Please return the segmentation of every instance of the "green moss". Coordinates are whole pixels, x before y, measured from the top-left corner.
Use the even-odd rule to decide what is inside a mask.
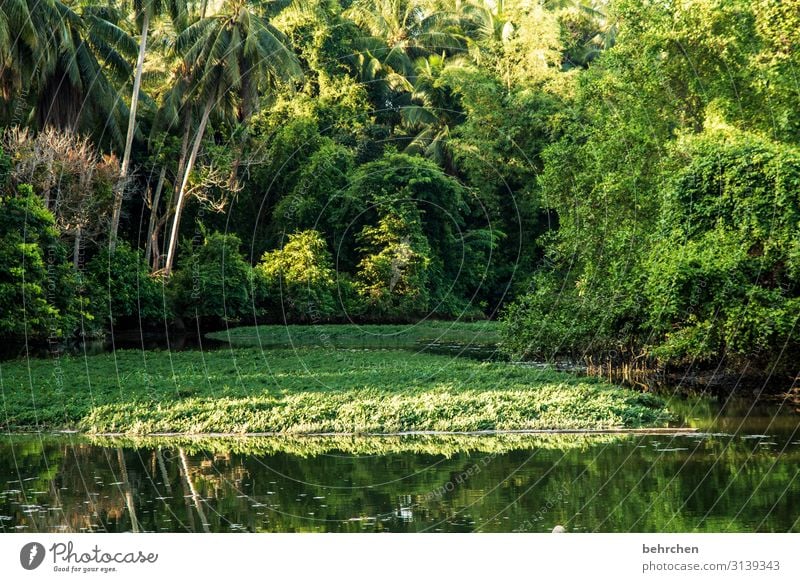
[[[94,433],[114,432],[140,434],[163,432],[196,433],[387,433],[409,431],[462,431],[534,429],[592,429],[662,425],[668,419],[664,403],[658,398],[595,380],[501,363],[489,363],[403,351],[309,348],[265,350],[234,348],[203,352],[152,352],[124,351],[93,356],[6,362],[0,368],[4,398],[0,426],[7,430],[38,428],[71,428]]]

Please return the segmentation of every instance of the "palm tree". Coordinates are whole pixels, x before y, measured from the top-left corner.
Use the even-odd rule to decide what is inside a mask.
[[[301,71],[295,56],[284,44],[282,35],[265,19],[256,14],[245,0],[229,0],[220,13],[202,18],[181,33],[176,42],[176,49],[181,56],[190,81],[189,98],[199,105],[201,111],[199,124],[194,136],[179,187],[167,252],[164,274],[168,277],[173,269],[180,223],[187,187],[213,108],[216,104],[224,111],[236,111],[239,123],[245,123],[258,105],[259,90],[274,82],[301,75]]]
[[[464,116],[452,91],[442,78],[445,69],[463,66],[462,59],[449,60],[440,55],[432,55],[426,58],[418,59],[415,68],[414,86],[411,95],[411,104],[402,108],[401,115],[404,125],[414,136],[404,150],[408,153],[422,153],[444,167],[448,167],[450,161],[446,149],[446,143],[452,127],[462,122]]]
[[[432,4],[418,0],[357,0],[346,13],[357,23],[363,27],[373,39],[377,39],[383,45],[380,50],[372,49],[380,62],[391,67],[397,73],[411,76],[414,72],[414,60],[433,54],[445,54],[450,55],[463,51],[466,45],[466,39],[461,31],[462,23],[456,14],[450,11],[437,10]]]
[[[28,122],[41,127],[49,125],[73,131],[83,129],[93,132],[99,140],[122,144],[119,120],[126,114],[125,104],[119,99],[115,85],[128,76],[131,69],[127,58],[135,53],[135,42],[118,24],[121,15],[111,7],[86,5],[79,10],[71,3],[60,0],[3,0],[0,6],[0,84],[5,102],[15,101],[12,123]]]
[[[384,116],[392,118],[390,123],[398,123],[397,112],[409,105],[416,73],[415,61],[434,55],[453,56],[465,52],[468,38],[464,34],[465,27],[468,23],[462,10],[440,9],[433,0],[357,0],[343,14],[354,22],[364,31],[364,35],[356,40],[359,51],[354,60],[353,66],[360,81],[368,87],[373,101]]]
[[[121,122],[128,110],[120,98],[115,84],[122,84],[130,74],[129,58],[135,53],[135,41],[117,24],[122,16],[111,8],[86,6],[79,12],[62,1],[54,0],[55,13],[49,13],[49,26],[43,40],[48,52],[44,57],[37,89],[38,99],[35,105],[35,118],[39,126],[51,125],[64,129],[76,130],[81,127],[93,130],[101,142],[107,134],[113,144],[122,144]],[[31,2],[36,7],[36,0]]]
[[[168,90],[162,97],[160,106],[153,120],[150,138],[150,150],[156,152],[162,167],[152,200],[146,200],[151,211],[148,229],[150,244],[146,256],[151,258],[152,272],[159,272],[163,266],[158,242],[161,238],[161,233],[174,213],[174,201],[177,200],[189,150],[191,134],[194,127],[195,114],[192,103],[188,97],[191,89],[190,69],[182,62],[173,71],[173,78],[168,84]],[[162,175],[166,178],[166,170],[173,158],[178,162],[171,180],[170,194],[165,197],[165,211],[159,215],[161,196],[164,186]],[[181,127],[180,139],[172,135],[175,129]],[[180,145],[176,145],[176,138]]]
[[[41,48],[40,35],[41,29],[36,27],[35,16],[29,9],[27,0],[4,0],[0,5],[0,94],[5,102],[10,102],[17,93],[21,92],[23,81],[32,77],[35,62]]]
[[[563,61],[565,70],[574,66],[584,66],[599,54],[599,50],[613,46],[616,32],[616,27],[607,23],[605,14],[595,6],[603,4],[592,0],[585,2],[578,0],[541,0],[540,5],[548,11],[556,14],[561,21],[562,27],[571,28],[576,19],[580,21],[582,36],[574,41],[571,46],[564,47]],[[491,52],[501,52],[503,47],[519,32],[520,23],[515,21],[526,11],[519,4],[502,0],[473,0],[460,5],[464,20],[469,23],[465,28],[465,33],[469,40],[470,51],[475,61],[480,65],[483,58],[482,52],[487,49]]]
[[[130,161],[133,140],[136,126],[136,119],[143,67],[146,54],[148,33],[151,17],[167,12],[173,21],[180,22],[186,18],[186,2],[181,0],[133,0],[133,7],[136,19],[140,26],[140,37],[128,121],[124,152],[120,169],[120,179],[115,188],[114,201],[110,234],[110,243],[112,250],[116,242],[125,184],[127,179]]]
[[[595,1],[585,2],[574,0],[547,0],[544,5],[549,9],[555,11],[558,16],[565,39],[562,55],[562,68],[566,70],[577,67],[586,67],[604,50],[610,48],[615,44],[617,29],[616,23],[609,21],[605,13],[599,7],[604,5]]]
[[[466,32],[470,56],[479,67],[497,60],[497,55],[504,53],[504,49],[514,36],[516,29],[513,19],[513,9],[505,0],[485,0],[465,3],[462,8],[467,25]],[[507,86],[510,82],[509,77],[510,70],[501,71]]]

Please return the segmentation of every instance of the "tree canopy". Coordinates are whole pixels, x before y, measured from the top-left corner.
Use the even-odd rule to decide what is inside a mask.
[[[505,351],[519,358],[637,358],[662,366],[700,364],[787,370],[797,352],[800,258],[800,115],[796,74],[800,52],[799,0],[587,0],[280,0],[85,2],[81,0],[7,0],[0,5],[0,124],[2,128],[2,289],[8,305],[27,292],[26,313],[3,309],[2,324],[10,335],[24,335],[26,319],[43,336],[49,320],[62,338],[132,321],[145,326],[196,317],[206,321],[414,321],[424,318],[501,318],[505,323]],[[59,297],[46,294],[42,257],[50,248],[58,259]],[[19,269],[32,269],[23,285]]]

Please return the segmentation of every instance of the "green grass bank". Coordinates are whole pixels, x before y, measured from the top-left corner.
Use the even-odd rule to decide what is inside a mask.
[[[264,350],[247,347],[233,347],[207,351],[118,351],[114,354],[7,361],[0,363],[0,426],[7,431],[74,429],[89,433],[144,434],[170,432],[190,434],[211,433],[392,433],[410,431],[463,431],[539,429],[595,429],[664,426],[669,416],[662,399],[589,378],[501,363],[492,363],[399,350],[374,350],[310,347]]]
[[[234,346],[263,347],[332,347],[409,348],[433,344],[454,344],[467,347],[496,347],[500,340],[500,324],[495,321],[482,321],[472,322],[428,320],[413,324],[383,324],[353,325],[330,324],[308,325],[276,325],[244,326],[206,334],[210,338],[227,342]]]

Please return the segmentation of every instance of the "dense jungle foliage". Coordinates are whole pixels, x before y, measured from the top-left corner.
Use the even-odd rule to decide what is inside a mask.
[[[177,321],[264,323],[412,322],[424,319],[503,319],[505,351],[517,358],[635,358],[662,366],[695,365],[796,373],[800,308],[800,62],[800,0],[130,0],[1,0],[0,22],[0,334],[10,341],[59,341],[125,327],[161,327]]]

